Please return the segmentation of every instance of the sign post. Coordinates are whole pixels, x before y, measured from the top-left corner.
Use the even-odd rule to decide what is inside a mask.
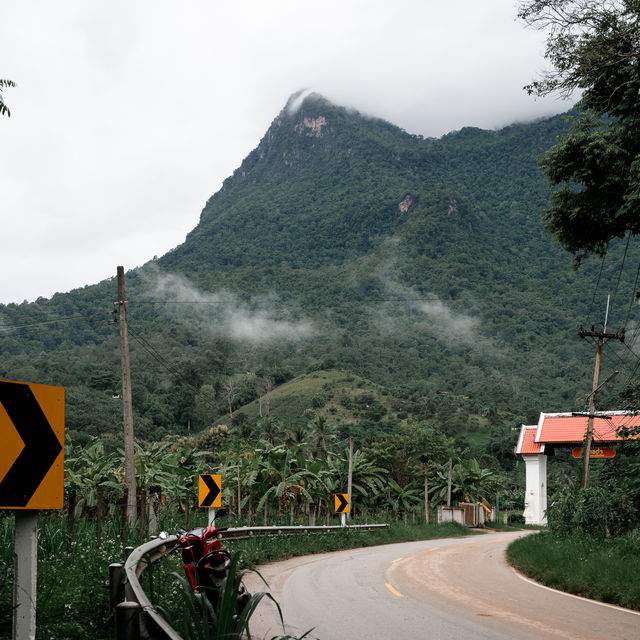
[[[52,386],[0,380],[0,442],[4,443],[0,457],[0,509],[13,510],[15,518],[14,540],[15,560],[13,618],[13,640],[34,640],[36,630],[37,542],[37,518],[39,509],[62,509],[64,500],[64,388]]]
[[[13,640],[34,640],[36,631],[36,600],[37,578],[37,527],[38,511],[15,511],[14,566],[14,581],[13,604],[14,608],[13,629]]]

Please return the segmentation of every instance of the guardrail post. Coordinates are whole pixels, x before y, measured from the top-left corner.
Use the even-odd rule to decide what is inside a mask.
[[[139,615],[142,607],[136,602],[126,601],[118,604],[116,608],[116,630],[117,640],[139,640],[140,636],[139,625]]]
[[[128,581],[124,585],[124,596],[126,601],[135,601],[136,599],[132,589]],[[124,549],[125,563],[134,550],[134,546],[127,546]]]
[[[111,608],[115,608],[122,599],[123,586],[122,581],[123,565],[120,563],[113,563],[109,565],[109,581],[110,603]]]

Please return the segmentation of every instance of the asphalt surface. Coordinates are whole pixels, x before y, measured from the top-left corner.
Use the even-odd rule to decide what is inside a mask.
[[[288,634],[299,636],[312,628],[309,638],[324,640],[366,639],[371,640],[405,639],[454,640],[470,638],[480,640],[605,640],[640,640],[640,614],[542,587],[517,574],[504,560],[504,550],[511,541],[524,533],[492,533],[477,536],[397,544],[302,557],[258,568],[281,607]],[[249,625],[254,639],[272,638],[284,633],[275,606],[264,598]],[[251,592],[266,591],[264,583],[253,574],[246,582]]]

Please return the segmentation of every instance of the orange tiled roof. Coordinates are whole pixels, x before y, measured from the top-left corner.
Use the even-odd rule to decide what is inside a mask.
[[[537,429],[537,425],[530,426],[522,425],[518,443],[515,449],[515,454],[539,454],[544,453],[544,444],[535,443],[535,437]]]
[[[535,442],[542,444],[579,444],[583,442],[588,422],[588,416],[575,416],[569,413],[557,414],[549,414],[541,413],[535,436]],[[617,433],[617,429],[621,426],[640,426],[640,415],[620,411],[616,412],[599,412],[601,417],[595,417],[593,424],[593,442],[598,443],[614,443],[622,440]]]

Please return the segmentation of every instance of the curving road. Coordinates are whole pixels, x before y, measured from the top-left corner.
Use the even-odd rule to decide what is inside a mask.
[[[453,640],[472,638],[479,640],[531,640],[535,639],[594,640],[640,640],[640,613],[580,598],[542,587],[518,575],[504,561],[504,550],[511,541],[526,532],[492,533],[470,537],[395,544],[298,558],[258,568],[282,608],[288,634],[299,635],[313,627],[310,637],[325,640],[365,639],[370,640],[406,639]],[[252,620],[250,628],[254,638],[270,638],[283,633],[275,607],[264,598]],[[254,574],[245,581],[252,592],[265,590],[262,582]]]

